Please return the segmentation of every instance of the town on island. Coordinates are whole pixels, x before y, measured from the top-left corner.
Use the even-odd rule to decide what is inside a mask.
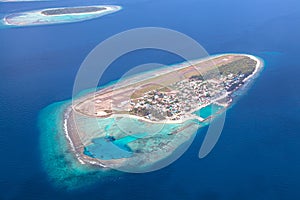
[[[171,67],[166,67],[133,77],[125,78],[111,85],[73,100],[72,104],[65,110],[63,130],[76,159],[82,164],[112,168],[121,168],[129,163],[136,166],[146,166],[157,162],[171,155],[174,150],[191,138],[198,128],[206,125],[218,115],[232,105],[236,92],[242,90],[258,75],[262,68],[264,62],[255,56],[243,54],[222,54],[203,59],[185,62]],[[138,76],[143,77],[138,80]]]

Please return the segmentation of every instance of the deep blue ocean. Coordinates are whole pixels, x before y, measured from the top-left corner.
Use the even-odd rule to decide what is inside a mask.
[[[277,0],[226,0],[222,1],[210,0],[163,0],[83,1],[60,0],[60,1],[13,3],[0,3],[0,16],[16,12],[51,7],[102,4],[115,4],[123,6],[123,10],[100,18],[78,23],[18,28],[0,27],[0,199],[120,199],[124,200],[157,199],[193,199],[197,200],[240,199],[300,199],[300,66],[299,62],[300,44],[300,2],[296,0],[281,1]],[[50,104],[71,98],[73,85],[76,73],[87,54],[100,42],[115,34],[125,30],[147,26],[155,26],[173,29],[188,35],[200,43],[211,54],[234,52],[251,54],[264,58],[265,68],[251,88],[227,113],[225,126],[217,145],[209,155],[203,159],[198,159],[198,152],[206,130],[200,130],[188,151],[179,159],[169,166],[159,171],[143,174],[119,174],[84,188],[71,191],[56,188],[49,180],[41,159],[40,134],[37,121],[40,111]],[[163,52],[147,50],[133,53],[119,59],[108,69],[100,83],[104,84],[117,79],[135,65],[152,62],[171,64],[181,61],[179,57]]]

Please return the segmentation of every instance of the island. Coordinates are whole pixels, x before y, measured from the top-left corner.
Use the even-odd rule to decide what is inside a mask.
[[[109,5],[95,5],[93,6],[67,7],[55,8],[50,8],[39,10],[30,11],[18,13],[13,13],[6,16],[2,19],[3,24],[10,26],[26,26],[43,25],[52,24],[67,23],[83,21],[100,17],[121,10],[121,6]]]
[[[105,7],[95,7],[89,6],[91,7],[81,7],[67,8],[63,8],[51,9],[43,10],[41,13],[45,15],[62,15],[71,14],[84,13],[88,13],[102,11],[108,9]]]
[[[141,73],[127,76],[102,87],[86,91],[70,100],[52,104],[42,110],[39,119],[39,125],[41,132],[41,146],[44,166],[50,178],[56,185],[72,189],[80,187],[111,175],[115,170],[134,173],[152,171],[170,164],[183,154],[185,150],[191,143],[197,132],[210,124],[230,107],[234,105],[237,100],[249,87],[262,70],[263,62],[260,58],[246,54],[222,54],[196,60],[192,60],[169,66],[162,67]]]
[[[179,64],[171,67],[167,67],[120,80],[116,83],[90,94],[85,95],[73,101],[72,105],[65,110],[64,127],[65,135],[75,156],[80,163],[97,166],[119,169],[139,167],[144,168],[162,160],[171,155],[178,147],[191,138],[198,129],[206,125],[215,117],[226,110],[233,102],[235,92],[244,87],[260,71],[262,64],[261,60],[251,55],[235,54],[223,54],[203,59]]]

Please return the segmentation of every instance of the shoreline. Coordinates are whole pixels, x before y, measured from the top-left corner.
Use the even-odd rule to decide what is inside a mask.
[[[91,94],[86,94],[82,97],[79,92],[79,94],[73,94],[72,99],[73,97],[72,104],[73,104],[78,101],[79,101],[83,98],[86,99],[96,97],[95,92],[99,92],[100,90],[104,91],[100,93],[108,92],[115,89],[120,89],[143,81],[145,80],[140,80],[132,83],[132,82],[127,83],[129,79],[133,77],[131,76],[140,76],[144,75],[145,72],[140,73],[134,74],[128,77],[123,78],[125,79],[111,81],[108,83],[98,88],[93,89],[93,92],[88,92]],[[163,73],[155,74],[155,76],[166,74],[171,72],[175,69],[179,70],[182,69],[186,68],[195,64],[196,63],[201,63],[206,62],[210,60],[216,59],[223,56],[233,55],[238,56],[248,56],[248,54],[236,53],[228,53],[224,54],[217,54],[197,59],[195,59],[174,64],[162,66],[154,70],[159,70],[165,72]],[[121,86],[119,88],[119,85],[123,85]],[[210,62],[214,63],[213,61]],[[170,69],[165,69],[168,68]]]
[[[19,27],[26,26],[30,26],[47,25],[54,24],[67,23],[78,22],[96,18],[109,14],[119,11],[123,8],[122,7],[117,5],[92,5],[90,6],[86,6],[64,7],[57,7],[41,9],[15,13],[11,13],[7,15],[2,18],[3,24],[9,26],[15,26]],[[74,13],[60,14],[46,15],[41,12],[59,9],[78,8],[89,8],[91,7],[102,8],[106,8],[103,10],[96,11],[90,12]],[[10,22],[10,20],[14,20],[20,18],[25,18],[25,20],[24,21]],[[63,19],[63,17],[71,17],[75,17],[72,19]],[[58,19],[58,17],[62,17],[61,19]]]
[[[199,122],[203,122],[207,120],[207,119],[201,117],[194,114],[193,113],[212,104],[214,104],[219,105],[225,108],[226,109],[228,105],[226,104],[225,106],[224,104],[220,105],[219,103],[216,102],[228,96],[231,93],[226,93],[226,95],[220,97],[214,100],[213,102],[209,103],[203,104],[194,109],[193,109],[187,113],[187,117],[184,118],[179,120],[163,120],[160,122],[156,121],[152,121],[143,117],[130,114],[113,114],[106,118],[126,117],[135,119],[150,123],[159,124],[181,124],[189,120],[193,120],[195,119],[199,121]]]
[[[108,12],[115,12],[121,10],[122,7],[121,6],[111,5],[94,5],[90,6],[84,6],[66,7],[60,7],[50,8],[39,10],[35,10],[41,15],[50,17],[53,16],[62,16],[75,15],[73,16],[80,15],[94,15],[103,13]],[[42,12],[47,11],[59,9],[77,8],[84,8],[95,7],[99,8],[102,7],[106,9],[104,10],[88,12],[76,13],[58,14],[54,14],[48,15],[42,13]]]
[[[264,65],[264,61],[260,58],[252,55],[243,54],[246,56],[247,56],[252,59],[256,61],[257,63],[255,69],[253,73],[243,80],[244,84],[245,83],[249,81],[253,78],[255,78],[256,75],[258,75],[258,73],[262,70]]]
[[[97,158],[93,158],[88,156],[84,154],[84,146],[81,141],[79,136],[74,132],[78,131],[73,125],[74,115],[76,115],[76,112],[73,107],[73,103],[85,99],[90,98],[90,96],[94,96],[94,93],[91,94],[87,94],[73,101],[68,107],[65,111],[64,116],[64,123],[63,128],[64,134],[75,156],[79,163],[84,165],[87,164],[103,168],[108,168],[105,163],[107,163],[111,166],[112,164],[118,166],[125,160],[123,159],[105,160],[101,160]],[[167,121],[159,122],[148,120],[142,117],[128,114],[113,114],[107,118],[124,117],[128,117],[147,122],[152,123],[158,123],[177,124],[186,122],[186,121],[195,119],[201,122],[207,121],[209,119],[213,118],[213,115],[207,118],[202,121],[199,119],[202,117],[197,118],[197,116],[192,114],[188,117],[181,120],[171,121],[172,120]],[[252,74],[247,77],[242,81],[246,84],[251,81],[254,77],[258,75],[258,72],[262,70],[263,64],[263,60],[254,56],[246,54],[221,54],[215,55],[210,57],[201,59],[203,63],[203,61],[207,61],[211,59],[220,57],[226,55],[243,55],[249,57],[257,62],[255,69]],[[212,102],[208,104],[204,104],[196,108],[195,108],[193,112],[203,108],[217,102],[219,100],[217,99]],[[228,108],[232,104],[231,103],[225,106],[222,112]],[[106,89],[113,88],[113,85],[102,89]],[[188,61],[184,63],[185,64],[191,63],[194,61]],[[173,65],[171,66],[182,65],[182,63]],[[226,93],[226,96],[230,95],[232,93]],[[187,66],[183,66],[182,68],[189,67]],[[221,99],[225,97],[220,97]]]
[[[92,158],[90,159],[86,156],[83,153],[84,147],[79,137],[79,135],[77,139],[74,134],[74,133],[70,135],[70,130],[73,131],[78,131],[73,129],[75,129],[70,122],[67,121],[74,119],[72,118],[75,117],[71,115],[73,115],[72,107],[71,109],[70,106],[65,110],[64,116],[63,131],[66,138],[68,142],[69,147],[73,153],[75,158],[77,159],[80,164],[84,165],[86,164],[95,165],[99,167],[106,168],[106,167],[103,163],[94,161]]]

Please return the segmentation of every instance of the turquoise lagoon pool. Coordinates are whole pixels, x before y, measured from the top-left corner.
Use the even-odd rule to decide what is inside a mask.
[[[218,114],[220,112],[224,109],[224,107],[216,104],[211,104],[198,110],[192,113],[194,114],[201,117],[202,118],[207,119],[205,118],[211,117]]]

